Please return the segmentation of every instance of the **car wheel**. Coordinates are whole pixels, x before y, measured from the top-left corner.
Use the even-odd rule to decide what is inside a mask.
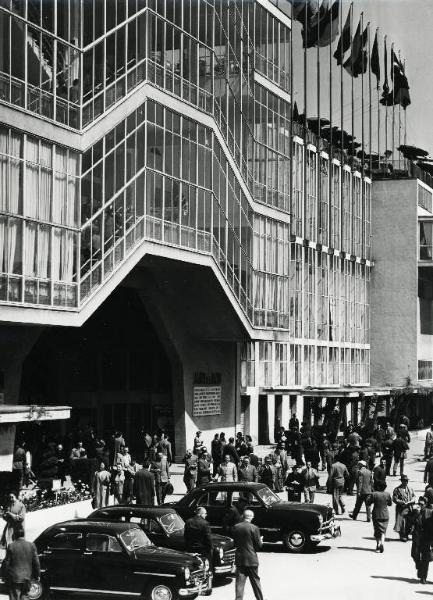
[[[295,529],[288,532],[283,532],[283,544],[286,549],[292,552],[302,552],[306,549],[307,545],[307,541],[305,533],[300,530]]]
[[[178,595],[174,589],[168,584],[155,581],[148,586],[144,595],[145,600],[178,600]]]

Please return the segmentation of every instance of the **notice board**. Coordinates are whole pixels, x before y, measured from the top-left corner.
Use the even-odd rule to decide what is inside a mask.
[[[193,395],[193,416],[197,417],[200,416],[204,416],[221,415],[221,385],[195,385]]]

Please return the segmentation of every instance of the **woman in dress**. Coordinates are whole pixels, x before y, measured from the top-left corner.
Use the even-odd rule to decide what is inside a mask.
[[[94,475],[93,487],[94,497],[94,508],[102,508],[108,505],[109,495],[109,488],[111,477],[110,473],[106,470],[105,463],[101,461],[99,469]]]
[[[374,531],[374,536],[376,540],[376,552],[383,553],[386,533],[389,521],[389,512],[388,507],[392,505],[392,499],[389,492],[385,491],[386,483],[382,482],[377,482],[377,490],[375,491],[368,497],[367,502],[373,505],[372,515],[372,519]]]

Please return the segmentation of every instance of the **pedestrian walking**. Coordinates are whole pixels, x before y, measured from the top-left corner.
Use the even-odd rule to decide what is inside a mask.
[[[136,498],[136,503],[140,505],[154,505],[155,501],[155,481],[154,474],[150,470],[150,462],[145,461],[142,468],[136,473],[134,484],[134,491]]]
[[[373,472],[373,486],[375,491],[379,491],[379,487],[381,490],[384,483],[386,488],[386,463],[385,458],[381,457],[378,465],[374,467]]]
[[[9,493],[8,502],[2,516],[6,524],[1,537],[1,545],[6,548],[11,544],[17,532],[24,528],[24,524],[26,511],[23,503],[19,501],[14,493]]]
[[[386,483],[378,481],[376,490],[368,497],[367,501],[368,505],[373,505],[372,516],[374,535],[376,542],[376,552],[384,553],[384,545],[386,537],[386,533],[389,521],[389,513],[388,506],[392,506],[392,499],[390,494],[386,490]]]
[[[401,477],[401,483],[393,492],[393,501],[396,505],[396,509],[394,531],[399,534],[400,539],[402,542],[406,542],[412,526],[412,519],[411,519],[413,508],[415,495],[413,489],[408,486],[409,479],[404,473]]]
[[[197,456],[199,455],[199,451],[200,451],[204,444],[204,443],[201,437],[202,433],[201,431],[197,431],[195,437],[193,441],[193,454]]]
[[[306,466],[302,473],[302,479],[303,487],[304,499],[306,503],[314,503],[315,495],[317,487],[319,484],[319,474],[316,468],[313,468],[311,461],[307,461]]]
[[[402,435],[398,435],[394,441],[393,444],[394,461],[393,466],[393,476],[396,476],[397,472],[397,465],[400,469],[400,476],[402,476],[404,472],[404,461],[406,457],[406,453],[409,448],[409,445],[407,441]]]
[[[222,444],[220,439],[219,434],[216,433],[211,443],[211,454],[213,466],[212,476],[216,478],[218,467],[220,466],[222,458],[221,449],[222,451]]]
[[[184,461],[184,473],[183,480],[185,484],[188,493],[189,492],[196,487],[197,477],[198,460],[196,455],[192,453],[192,452],[189,448],[185,454]]]
[[[433,525],[433,509],[429,498],[421,496],[418,501],[420,508],[414,519],[411,555],[415,563],[420,583],[425,584],[427,580],[429,565],[432,559]]]
[[[386,437],[383,442],[382,447],[382,451],[383,457],[385,461],[386,470],[386,474],[388,477],[391,473],[391,469],[393,456],[393,448],[394,440],[390,437]]]
[[[424,453],[424,460],[428,460],[431,456],[432,452],[433,440],[433,422],[430,427],[430,430],[427,431],[425,440]]]
[[[259,563],[257,553],[262,547],[262,541],[259,528],[252,524],[254,517],[254,512],[248,509],[243,512],[243,520],[232,528],[232,533],[236,548],[235,563],[237,568],[236,579],[236,600],[243,600],[246,579],[249,578],[256,600],[263,600],[263,597],[258,570]]]
[[[8,588],[9,600],[27,600],[27,595],[30,590],[31,582],[40,578],[40,565],[36,547],[34,544],[24,539],[24,528],[20,525],[15,530],[14,539],[7,548],[6,555],[1,568],[1,575]]]
[[[345,513],[345,505],[342,498],[342,494],[345,486],[345,482],[349,479],[349,473],[345,464],[338,460],[333,463],[330,469],[327,485],[327,490],[332,496],[333,509],[336,514],[339,514],[339,509],[341,509],[341,514]]]
[[[362,505],[364,503],[366,507],[367,518],[367,522],[370,522],[371,516],[370,506],[367,499],[372,492],[372,472],[368,469],[365,461],[359,461],[359,467],[357,478],[357,496],[354,509],[349,515],[353,520],[356,520]]]
[[[160,452],[158,452],[157,455],[156,460],[152,462],[151,470],[154,475],[155,479],[155,489],[156,493],[157,503],[160,504],[164,503],[166,495],[166,489],[167,485],[170,480],[170,474],[167,457]]]
[[[112,489],[114,497],[114,504],[121,504],[123,501],[124,488],[125,478],[124,472],[120,464],[113,467],[114,475],[112,479]]]
[[[427,460],[425,467],[424,474],[424,483],[431,487],[433,486],[433,457],[432,457]]]
[[[110,486],[111,476],[109,472],[106,468],[105,463],[101,462],[99,466],[99,470],[94,473],[93,484],[93,503],[92,501],[93,508],[102,508],[107,506],[109,502],[109,492]]]

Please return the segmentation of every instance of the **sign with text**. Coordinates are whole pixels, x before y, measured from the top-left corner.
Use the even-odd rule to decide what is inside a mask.
[[[7,472],[11,472],[13,465],[13,460],[15,437],[15,432],[16,428],[15,424],[2,424],[0,427],[0,471]]]
[[[221,385],[194,385],[193,404],[193,416],[209,416],[221,414]]]

